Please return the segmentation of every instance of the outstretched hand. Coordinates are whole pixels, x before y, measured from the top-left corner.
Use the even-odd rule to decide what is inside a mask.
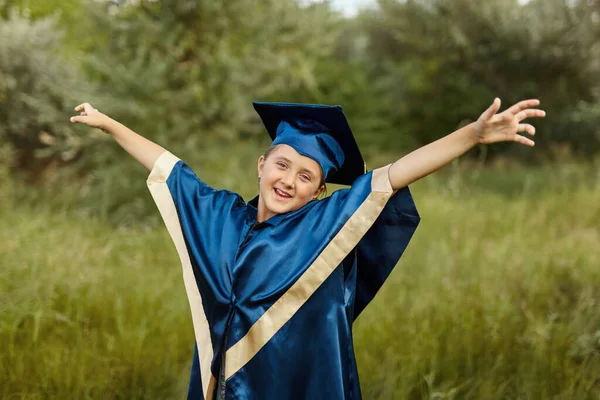
[[[77,116],[70,117],[70,121],[74,123],[76,122],[80,123],[106,131],[106,124],[109,119],[109,117],[103,114],[96,109],[88,103],[84,103],[75,107],[75,111],[79,111],[81,113]]]
[[[536,99],[521,101],[501,113],[497,114],[501,104],[500,98],[496,98],[492,104],[479,118],[477,122],[477,135],[480,143],[487,144],[506,141],[514,141],[529,146],[534,146],[535,143],[530,139],[517,133],[524,132],[532,136],[535,134],[535,129],[532,125],[521,122],[527,118],[534,117],[545,117],[546,113],[543,110],[531,108],[537,106],[540,102]]]

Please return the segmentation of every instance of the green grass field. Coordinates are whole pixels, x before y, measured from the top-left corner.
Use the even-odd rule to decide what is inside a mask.
[[[368,307],[355,325],[355,342],[364,399],[600,399],[600,174],[597,166],[564,166],[558,167],[466,172],[448,171],[425,179],[411,187],[423,220],[406,253],[375,301]],[[179,399],[185,396],[194,338],[177,254],[164,228],[133,227],[117,228],[101,220],[15,202],[6,186],[0,206],[0,398],[5,399]]]

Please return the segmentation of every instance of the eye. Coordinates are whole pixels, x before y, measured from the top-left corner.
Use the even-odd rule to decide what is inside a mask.
[[[301,174],[300,177],[303,181],[310,182],[310,180],[311,180],[309,175],[305,174]]]
[[[286,168],[287,166],[284,162],[280,161],[279,161],[275,164],[282,168]]]

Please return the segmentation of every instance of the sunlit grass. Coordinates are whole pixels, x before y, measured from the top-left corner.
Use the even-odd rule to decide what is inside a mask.
[[[516,399],[599,399],[600,391],[600,179],[596,167],[568,166],[503,171],[447,172],[421,181],[412,188],[423,221],[405,255],[375,301],[364,312],[355,326],[355,340],[364,399]],[[0,398],[58,398],[184,398],[194,337],[177,256],[165,230],[140,227],[118,228],[99,219],[78,217],[72,212],[57,212],[55,208],[15,204],[6,194],[1,206],[0,255]]]
[[[570,192],[531,194],[510,200],[490,193],[480,193],[459,201],[424,195],[419,203],[424,218],[415,237],[390,280],[355,328],[356,344],[365,398],[402,399],[458,398],[489,399],[526,398],[597,399],[600,394],[600,222],[600,190],[581,186]]]

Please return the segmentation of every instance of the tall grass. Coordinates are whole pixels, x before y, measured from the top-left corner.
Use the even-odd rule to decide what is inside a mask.
[[[384,288],[355,324],[355,340],[364,399],[600,399],[600,177],[597,166],[566,166],[537,169],[448,173],[430,177],[414,185],[412,190],[423,219],[414,239]],[[15,204],[6,187],[0,205],[0,397],[5,399],[78,398],[162,399],[184,397],[192,354],[193,332],[176,253],[165,230],[136,227],[118,228],[99,218],[82,217],[50,207]]]
[[[365,398],[400,399],[600,399],[600,189],[581,186],[570,191],[538,193],[534,192],[510,199],[484,192],[458,201],[451,198],[429,196],[419,199],[423,222],[393,276],[366,314],[360,318],[355,328],[356,341]]]
[[[3,213],[0,282],[0,325],[1,361],[0,398],[121,398],[125,399],[181,397],[181,389],[185,387],[185,363],[191,360],[194,339],[189,325],[186,304],[177,263],[167,236],[162,232],[147,232],[131,229],[116,230],[100,221],[75,219],[65,215],[47,213],[42,210],[19,210]]]

